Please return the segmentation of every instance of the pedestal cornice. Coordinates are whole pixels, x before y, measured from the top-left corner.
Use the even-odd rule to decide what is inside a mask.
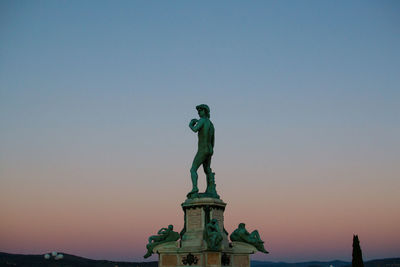
[[[192,208],[203,207],[210,206],[208,207],[218,208],[224,210],[227,204],[222,201],[221,199],[211,198],[195,198],[193,199],[186,199],[186,201],[181,204],[181,205],[183,209],[184,210]]]

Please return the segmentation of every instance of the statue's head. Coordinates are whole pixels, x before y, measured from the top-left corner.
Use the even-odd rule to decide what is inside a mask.
[[[169,225],[168,228],[168,229],[173,230],[173,225]]]
[[[245,228],[245,223],[240,223],[238,227],[241,228]]]
[[[218,222],[217,219],[212,219],[211,222],[212,224],[216,224]]]
[[[201,105],[196,106],[197,111],[200,112],[200,110],[204,110],[207,117],[210,118],[210,107],[209,109],[208,105],[204,104],[199,104]]]

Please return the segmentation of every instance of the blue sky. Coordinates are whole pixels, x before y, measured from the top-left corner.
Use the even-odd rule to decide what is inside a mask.
[[[195,151],[196,139],[187,126],[189,121],[197,115],[194,107],[201,103],[209,104],[216,131],[216,146],[213,164],[220,193],[230,205],[235,219],[234,205],[253,206],[257,201],[252,190],[271,195],[264,201],[275,201],[293,193],[292,188],[312,194],[324,192],[344,207],[355,196],[360,200],[355,209],[376,203],[370,215],[362,214],[367,221],[379,215],[385,222],[400,223],[400,215],[393,205],[399,201],[400,112],[400,4],[396,1],[172,1],[1,1],[0,6],[0,170],[3,198],[3,213],[14,208],[23,214],[25,208],[14,203],[23,194],[16,189],[23,187],[27,195],[43,194],[43,201],[52,196],[42,191],[43,187],[58,188],[71,183],[67,192],[99,185],[98,192],[112,188],[116,193],[130,187],[134,195],[141,196],[145,192],[166,190],[182,202],[190,183],[188,172]],[[264,259],[291,260],[346,258],[348,249],[338,244],[334,252],[315,247],[299,250],[277,241],[274,255]],[[367,249],[369,257],[397,256],[398,246],[391,240]],[[121,259],[140,259],[141,251],[134,255],[114,252],[89,251],[81,250],[74,253],[85,256]],[[375,235],[399,237],[399,231],[389,227],[386,233],[372,233],[372,228],[364,228],[364,241],[376,242]],[[266,236],[271,225],[247,214],[249,220]],[[310,215],[316,207],[303,196],[303,202],[297,199],[282,205],[311,204],[305,212]],[[242,188],[248,197],[244,204],[236,201],[237,188]],[[0,250],[17,251],[10,240],[0,244]],[[150,234],[170,222],[166,219],[152,229],[139,230]],[[73,218],[76,203],[69,204],[66,197],[65,207]],[[109,207],[125,205],[122,201],[113,199]],[[9,215],[10,224],[26,219]],[[6,225],[0,225],[0,235],[10,232]],[[332,233],[348,234],[347,230],[332,228]],[[283,209],[269,216],[288,216]],[[159,209],[157,202],[147,204],[153,209]],[[53,199],[49,207],[62,205]],[[173,203],[169,203],[172,211],[180,208]],[[59,248],[70,249],[67,244],[62,243]],[[290,257],[283,253],[292,249],[293,253]],[[275,235],[270,238],[273,252]],[[143,206],[132,210],[141,213]],[[325,191],[329,186],[337,193]],[[44,244],[39,250],[51,249]],[[27,246],[21,252],[32,252]],[[305,242],[300,235],[297,243]],[[363,246],[363,231],[359,237]],[[335,217],[344,216],[339,210]]]

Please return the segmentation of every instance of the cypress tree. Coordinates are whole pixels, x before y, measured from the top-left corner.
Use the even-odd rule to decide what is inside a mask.
[[[362,256],[362,253],[359,240],[358,235],[353,235],[353,242],[352,261],[352,267],[364,267]]]

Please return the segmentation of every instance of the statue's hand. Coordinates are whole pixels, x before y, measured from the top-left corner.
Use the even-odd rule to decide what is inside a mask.
[[[194,126],[198,121],[197,119],[192,119],[189,124],[190,126]]]

